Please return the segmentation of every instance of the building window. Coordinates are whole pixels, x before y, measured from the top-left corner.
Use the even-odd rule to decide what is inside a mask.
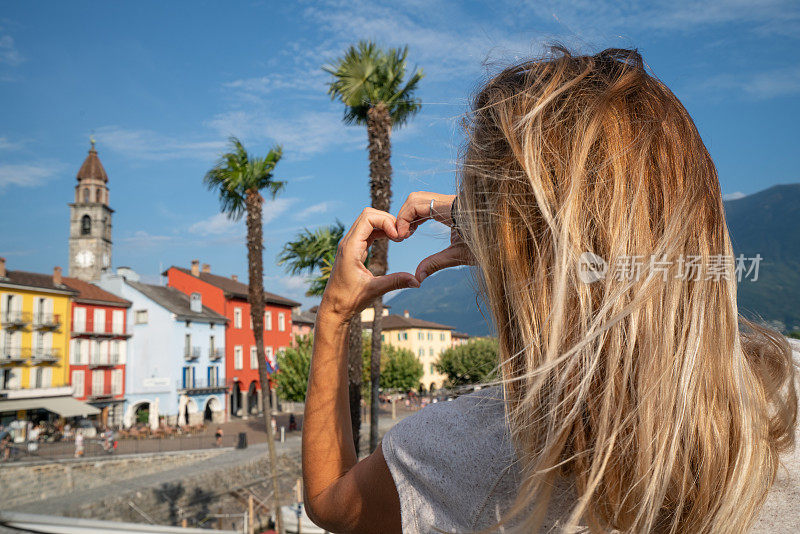
[[[148,310],[136,310],[134,314],[135,324],[148,324]]]
[[[272,326],[272,312],[270,311],[265,311],[264,320],[265,326],[265,330],[271,331],[273,327]]]
[[[122,310],[114,310],[112,313],[112,332],[116,334],[123,334],[124,332],[125,312]]]
[[[432,340],[433,338],[433,334],[432,332],[428,332],[427,334],[427,338],[428,340]]]
[[[429,355],[432,356],[434,355],[434,350],[432,346],[430,349],[429,347]]]
[[[100,188],[96,189],[95,201],[98,203],[102,202],[102,192]]]
[[[278,316],[278,330],[281,331],[285,331],[285,314],[283,313],[279,313]]]
[[[440,333],[440,341],[444,341],[445,339],[445,335],[444,333]]]
[[[257,350],[256,346],[251,346],[250,351],[250,368],[253,369],[258,369],[258,359]]]
[[[123,373],[122,369],[114,369],[111,373],[111,382],[112,394],[116,396],[123,394],[122,388],[123,378]]]
[[[93,396],[99,396],[104,394],[105,385],[104,380],[105,376],[105,372],[102,370],[96,370],[92,372],[92,380],[91,391]]]
[[[85,397],[85,378],[83,370],[73,370],[71,374],[71,384],[73,388],[73,396],[78,397]]]
[[[385,342],[385,334],[382,333],[381,336],[381,341],[384,342]]]
[[[239,370],[243,370],[243,350],[242,346],[234,346],[234,369]]]
[[[242,309],[238,307],[234,309],[234,327],[238,329],[242,329]]]
[[[84,203],[88,203],[89,201],[89,194],[90,196],[89,190],[88,188],[84,188],[83,191],[83,201]]]
[[[194,367],[190,366],[185,366],[183,369],[183,389],[191,388],[195,388],[194,373]]]
[[[419,357],[423,357],[424,355],[424,348],[420,348],[419,347],[418,352]]]
[[[93,332],[98,333],[102,333],[106,332],[105,317],[105,310],[103,309],[95,308],[93,314]]]
[[[403,340],[408,340],[408,334],[407,332],[403,332]]]
[[[87,214],[81,218],[81,235],[91,235],[91,225],[92,227],[91,217]]]
[[[435,374],[434,364],[430,364],[429,367],[430,374]]]
[[[274,358],[273,347],[271,346],[267,346],[269,347],[265,347],[265,354],[266,360],[273,369],[275,368],[275,363],[276,363]]]
[[[110,344],[110,362],[114,365],[120,364],[120,344],[119,340],[112,340]]]
[[[421,331],[417,333],[417,338],[418,340],[422,340],[423,338],[423,334]]]
[[[212,387],[220,385],[219,380],[219,370],[218,366],[208,366],[208,386]]]

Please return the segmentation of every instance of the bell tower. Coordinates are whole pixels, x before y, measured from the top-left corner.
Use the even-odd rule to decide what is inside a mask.
[[[112,236],[112,227],[111,218],[113,211],[109,206],[108,177],[98,157],[95,147],[95,140],[91,138],[91,147],[86,158],[78,171],[74,202],[70,203],[69,276],[88,281],[99,280],[101,272],[111,267]]]

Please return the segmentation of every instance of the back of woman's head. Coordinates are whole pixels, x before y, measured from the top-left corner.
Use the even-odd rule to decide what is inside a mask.
[[[461,179],[459,202],[464,237],[476,258],[499,336],[502,374],[509,405],[509,422],[525,481],[512,516],[524,517],[524,530],[541,522],[558,471],[574,479],[579,498],[566,524],[584,521],[594,530],[686,532],[742,532],[752,523],[776,474],[779,452],[792,445],[797,406],[791,352],[783,337],[739,318],[736,300],[737,273],[715,167],[687,111],[665,85],[647,72],[637,51],[612,49],[592,56],[575,56],[556,46],[547,58],[510,67],[489,81],[478,94],[466,129],[469,137]]]

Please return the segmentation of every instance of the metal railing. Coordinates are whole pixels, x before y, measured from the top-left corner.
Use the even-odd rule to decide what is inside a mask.
[[[181,385],[183,390],[192,390],[215,389],[227,389],[227,386],[224,380],[221,379],[208,381],[208,380],[199,379],[195,379],[189,383],[185,382]]]
[[[33,349],[31,353],[32,361],[35,363],[39,363],[56,362],[60,360],[61,356],[61,352],[60,348],[54,347],[38,347]]]
[[[198,359],[201,354],[201,348],[198,346],[186,346],[184,350],[184,360],[191,360]]]
[[[223,352],[221,348],[214,347],[210,347],[212,348],[209,348],[209,358],[210,360],[215,361],[222,359],[223,355]]]
[[[33,313],[33,327],[39,329],[57,329],[61,324],[61,318],[59,314],[41,312]]]
[[[24,326],[31,323],[31,316],[30,312],[26,312],[13,310],[3,311],[0,315],[0,322],[5,326]]]
[[[5,363],[12,363],[26,361],[31,355],[31,349],[27,347],[11,346],[5,346],[0,349],[0,362]]]
[[[112,367],[120,364],[120,360],[119,353],[111,353],[107,359],[97,358],[92,358],[88,364],[90,368],[107,367]]]

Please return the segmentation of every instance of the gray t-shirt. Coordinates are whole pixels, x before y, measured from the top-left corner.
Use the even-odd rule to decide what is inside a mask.
[[[401,507],[402,527],[404,534],[425,534],[433,532],[471,532],[493,526],[513,502],[520,482],[516,459],[506,422],[505,405],[500,388],[486,388],[452,401],[433,404],[400,422],[387,433],[382,444],[383,453],[398,491]],[[800,533],[800,453],[798,449],[782,458],[784,464],[752,531],[756,533]],[[555,488],[542,531],[558,530],[559,521],[566,519],[576,498],[574,490],[568,481],[560,480]]]

